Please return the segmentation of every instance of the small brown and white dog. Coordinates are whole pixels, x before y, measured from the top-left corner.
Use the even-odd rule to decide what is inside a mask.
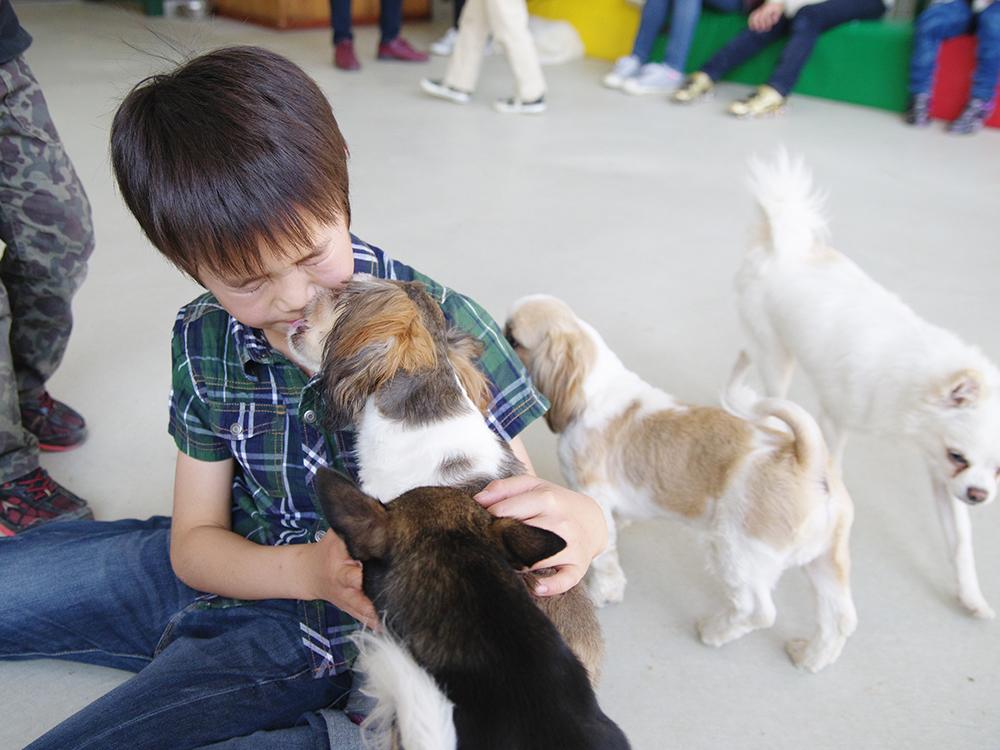
[[[749,351],[769,396],[785,395],[797,362],[813,384],[823,412],[821,421],[839,466],[847,436],[853,431],[913,444],[924,454],[956,572],[960,602],[976,617],[992,619],[995,615],[980,590],[974,562],[969,507],[989,503],[996,497],[1000,472],[1000,371],[978,348],[968,345],[950,332],[926,322],[898,298],[865,274],[855,263],[826,245],[827,225],[822,213],[823,196],[813,189],[812,178],[801,159],[793,160],[782,150],[774,162],[751,161],[751,186],[761,210],[761,224],[736,280],[740,315],[750,342]]]
[[[322,376],[325,426],[333,430],[353,422],[357,428],[356,451],[362,490],[385,503],[416,486],[453,486],[475,495],[492,480],[522,474],[525,469],[509,447],[485,422],[488,394],[487,380],[474,363],[482,351],[482,342],[460,329],[449,325],[440,307],[418,282],[401,282],[358,273],[337,293],[326,291],[317,294],[305,309],[303,322],[289,330],[288,342],[295,360]]]
[[[324,468],[317,477],[318,496],[330,526],[343,539],[352,557],[363,562],[363,590],[375,605],[388,635],[363,636],[361,664],[367,680],[364,690],[380,700],[365,724],[367,738],[383,745],[390,738],[407,750],[563,750],[627,750],[629,743],[622,732],[601,710],[585,669],[551,622],[535,605],[523,578],[536,576],[523,570],[565,548],[565,542],[553,533],[510,519],[496,518],[465,493],[446,487],[419,487],[385,504],[361,492],[344,476]]]
[[[836,660],[857,622],[849,584],[849,535],[854,509],[816,424],[804,409],[785,399],[760,399],[741,382],[749,363],[742,357],[722,398],[727,410],[682,403],[625,368],[598,333],[560,300],[547,296],[530,296],[515,302],[506,325],[506,334],[540,390],[552,402],[547,423],[557,433],[561,469],[569,485],[597,500],[607,515],[610,539],[608,548],[591,566],[591,593],[598,605],[621,601],[627,581],[618,561],[614,514],[640,519],[668,514],[695,523],[702,532],[712,570],[722,582],[729,603],[723,611],[699,621],[699,635],[706,644],[718,646],[774,622],[776,615],[771,593],[785,568],[802,565],[816,588],[818,626],[811,640],[792,640],[785,646],[795,665],[816,672]]]
[[[330,430],[352,423],[357,427],[356,449],[361,491],[385,503],[417,487],[446,486],[474,496],[492,480],[523,474],[524,468],[507,443],[485,424],[488,384],[474,362],[482,350],[482,342],[463,331],[449,325],[441,309],[420,283],[383,279],[358,273],[337,293],[320,293],[306,306],[304,322],[289,332],[290,350],[300,363],[319,374],[323,385],[324,421]],[[603,636],[586,587],[579,585],[558,596],[536,597],[531,586],[530,597],[555,626],[597,685],[605,653]],[[539,576],[551,575],[551,568],[531,572]]]

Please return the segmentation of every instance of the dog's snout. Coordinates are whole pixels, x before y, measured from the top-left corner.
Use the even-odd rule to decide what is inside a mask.
[[[966,496],[967,501],[971,504],[978,504],[987,500],[989,496],[988,490],[976,487],[971,487],[967,489]]]

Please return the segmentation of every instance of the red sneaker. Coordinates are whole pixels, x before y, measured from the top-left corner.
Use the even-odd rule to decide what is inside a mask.
[[[24,476],[0,485],[0,536],[11,536],[47,522],[93,518],[93,514],[86,502],[53,481],[44,469],[40,468]]]
[[[87,431],[84,419],[80,414],[65,404],[53,399],[46,391],[37,398],[21,402],[20,408],[23,427],[38,438],[40,449],[44,451],[66,451],[81,445],[87,437]]]
[[[336,67],[342,70],[349,71],[359,70],[361,66],[355,54],[353,47],[353,41],[349,39],[336,43],[334,51],[334,63]]]
[[[407,42],[401,37],[397,37],[389,42],[380,43],[378,51],[378,59],[387,60],[393,60],[409,62],[426,62],[429,58],[428,54],[416,50]]]

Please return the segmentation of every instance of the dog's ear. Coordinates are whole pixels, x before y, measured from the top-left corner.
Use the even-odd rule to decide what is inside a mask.
[[[955,373],[949,378],[945,386],[937,394],[938,401],[948,408],[963,408],[972,406],[986,394],[986,384],[981,373],[973,370],[964,370]]]
[[[342,299],[343,308],[336,324],[328,337],[324,357],[325,427],[335,429],[355,420],[369,397],[401,370],[411,372],[434,367],[437,362],[437,354],[432,336],[423,324],[419,312],[404,290],[395,285],[374,289],[362,288],[356,293],[345,294]]]
[[[591,339],[579,330],[570,331],[557,328],[549,331],[537,347],[526,355],[529,361],[529,370],[535,383],[552,404],[545,417],[550,429],[557,434],[563,432],[572,420],[582,414],[586,407],[583,384],[596,356],[596,349]]]
[[[528,568],[562,551],[566,546],[566,542],[559,536],[551,531],[528,525],[511,518],[496,518],[491,522],[491,526],[508,558],[518,567]]]
[[[320,467],[317,474],[317,495],[324,515],[334,532],[343,539],[352,558],[363,561],[384,556],[387,547],[389,515],[387,509],[377,500],[365,494],[348,478],[339,472]]]
[[[474,361],[482,355],[485,346],[481,340],[457,327],[451,327],[447,333],[447,346],[449,360],[464,390],[478,410],[485,416],[488,410],[490,400],[488,382],[484,374],[475,366]]]

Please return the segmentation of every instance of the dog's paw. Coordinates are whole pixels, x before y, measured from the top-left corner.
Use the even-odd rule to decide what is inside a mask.
[[[962,603],[973,617],[978,619],[989,620],[996,618],[996,613],[991,606],[987,603],[985,599],[980,598],[975,600],[960,599]]]
[[[593,573],[589,582],[589,590],[595,607],[599,608],[609,604],[619,603],[623,600],[627,582],[627,580],[622,570],[618,568],[613,570],[597,571]]]
[[[786,651],[796,667],[815,673],[837,660],[842,651],[847,638],[836,638],[826,642],[815,643],[806,639],[792,639],[785,643]]]
[[[725,611],[715,615],[704,617],[697,622],[697,629],[700,640],[707,645],[718,647],[738,638],[754,629],[754,628],[744,621],[734,621],[731,613]]]

